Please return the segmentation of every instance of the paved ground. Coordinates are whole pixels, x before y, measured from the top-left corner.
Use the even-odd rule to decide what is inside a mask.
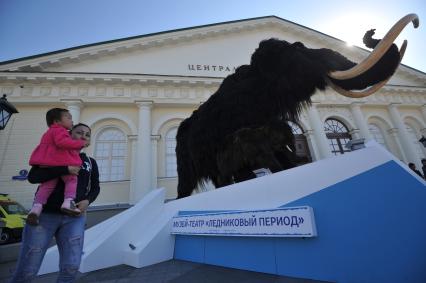
[[[129,266],[123,265],[78,275],[77,282],[101,282],[105,283],[122,282],[133,282],[162,283],[168,282],[173,283],[244,283],[323,283],[326,281],[319,281],[278,276],[262,273],[252,272],[215,266],[177,260],[171,260],[165,262],[142,268],[134,268]],[[7,282],[11,275],[15,266],[15,262],[9,262],[0,264],[0,283]],[[40,276],[32,282],[39,283],[46,283],[55,282],[57,273]]]

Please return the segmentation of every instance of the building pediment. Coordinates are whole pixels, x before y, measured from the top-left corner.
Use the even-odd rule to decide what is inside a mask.
[[[72,76],[89,73],[93,76],[109,74],[125,75],[129,76],[148,75],[222,78],[234,72],[235,68],[243,64],[249,64],[251,55],[261,40],[274,37],[286,40],[290,42],[301,41],[308,47],[317,48],[322,47],[334,49],[357,62],[368,56],[369,52],[357,47],[349,47],[342,41],[305,27],[273,16],[264,17],[197,27],[134,37],[78,47],[12,61],[0,63],[0,70],[18,72],[29,72],[64,73]],[[389,83],[393,85],[426,86],[425,74],[405,66],[400,66],[396,74]]]

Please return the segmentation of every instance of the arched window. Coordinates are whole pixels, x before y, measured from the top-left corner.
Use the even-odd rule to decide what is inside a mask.
[[[113,181],[124,180],[125,174],[125,165],[127,154],[127,144],[126,137],[122,131],[116,128],[106,128],[97,136],[95,144],[95,158],[97,162],[99,169],[100,177],[100,181]]]
[[[416,154],[420,159],[425,157],[424,151],[423,151],[421,143],[417,140],[419,140],[421,135],[418,135],[415,130],[414,128],[407,124],[405,124],[408,135],[408,137],[416,153]],[[409,161],[412,162],[414,161]]]
[[[165,148],[166,157],[165,155],[166,171],[166,177],[176,177],[177,175],[177,169],[176,154],[175,150],[176,146],[176,141],[177,127],[174,127],[167,132],[165,138],[165,142],[166,150]]]
[[[300,126],[296,123],[291,121],[287,121],[292,130],[292,132],[295,138],[295,142],[296,154],[298,156],[301,158],[300,165],[308,163],[312,161],[306,137],[304,136],[304,132]]]
[[[335,119],[327,119],[324,125],[324,130],[329,141],[329,145],[331,152],[335,155],[343,154],[351,150],[345,147],[346,143],[351,140],[351,136],[346,126],[341,122]]]
[[[303,134],[303,130],[302,129],[297,123],[291,121],[287,121],[287,122],[291,128],[292,129],[292,133],[295,135]]]
[[[381,145],[385,148],[387,148],[386,142],[383,134],[380,128],[375,124],[369,124],[369,131],[372,137],[377,143]]]

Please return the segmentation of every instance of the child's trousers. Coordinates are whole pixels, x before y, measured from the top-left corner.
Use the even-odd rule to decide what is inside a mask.
[[[46,182],[41,183],[36,193],[34,203],[39,203],[44,205],[51,194],[54,190],[58,181],[58,177],[57,179],[50,180]],[[66,175],[59,177],[65,182],[64,199],[71,198],[69,199],[74,199],[76,195],[77,181],[77,176],[75,175]]]

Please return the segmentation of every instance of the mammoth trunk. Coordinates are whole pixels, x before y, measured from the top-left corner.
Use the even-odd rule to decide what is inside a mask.
[[[392,43],[392,46],[388,50],[381,58],[377,63],[363,73],[353,78],[344,80],[338,80],[331,78],[330,79],[334,84],[346,90],[361,90],[376,84],[382,81],[386,80],[393,75],[397,68],[401,59],[399,51],[396,45]],[[375,42],[376,45],[379,42]]]

